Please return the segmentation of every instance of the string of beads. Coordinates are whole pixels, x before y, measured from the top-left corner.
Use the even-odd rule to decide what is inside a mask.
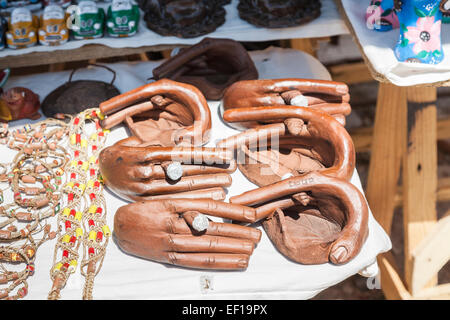
[[[93,283],[94,278],[98,273],[102,266],[109,238],[111,233],[106,223],[106,205],[103,193],[102,181],[98,168],[98,155],[105,143],[108,130],[103,130],[100,125],[100,121],[103,117],[98,109],[88,109],[74,117],[69,124],[69,147],[72,159],[65,167],[68,181],[62,190],[67,196],[67,204],[58,217],[59,230],[63,230],[56,242],[54,253],[54,262],[50,274],[53,284],[48,299],[53,300],[59,299],[61,291],[65,286],[70,275],[75,272],[79,261],[81,245],[83,252],[80,269],[82,275],[86,277],[83,293],[83,299],[92,299]],[[89,133],[88,123],[93,123],[95,128],[93,133]]]
[[[63,168],[68,160],[65,149],[60,145],[63,145],[68,133],[67,126],[63,121],[50,119],[14,130],[9,130],[5,123],[0,130],[0,143],[4,144],[18,152],[11,163],[1,165],[0,184],[7,184],[0,192],[0,256],[0,286],[0,299],[8,299],[15,300],[25,297],[28,292],[28,284],[27,280],[35,271],[35,262],[37,250],[44,242],[56,238],[56,232],[52,231],[50,224],[43,224],[46,220],[59,212],[60,208],[62,177],[64,173]],[[4,204],[4,202],[9,196],[11,201]],[[37,239],[40,234],[41,238]]]

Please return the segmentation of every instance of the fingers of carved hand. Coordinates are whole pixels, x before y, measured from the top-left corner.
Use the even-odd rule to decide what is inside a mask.
[[[172,263],[170,264],[181,266],[193,268],[210,269],[221,269],[225,270],[238,269],[246,269],[248,265],[249,261],[249,255],[243,254],[232,254],[200,253],[190,253],[166,252],[167,262]]]
[[[164,180],[168,178],[166,173],[167,169],[172,162],[170,162],[163,164],[151,164],[131,166],[126,173],[131,181],[140,181],[160,179]],[[236,162],[232,160],[232,164],[221,166],[193,165],[181,165],[182,176],[186,177],[189,176],[205,175],[223,173],[233,173],[236,169]],[[229,179],[221,178],[219,179],[225,179],[223,183]]]
[[[165,179],[158,179],[142,182],[132,182],[126,187],[131,191],[139,195],[152,195],[176,193],[180,192],[204,189],[221,186],[224,187],[231,185],[231,176],[228,174],[216,174],[214,175],[202,175],[182,177],[182,178],[176,181],[176,183],[169,182]]]
[[[147,180],[151,178],[159,178],[158,175],[159,171],[157,167],[154,171],[154,166],[150,165],[146,166],[138,166],[132,167],[127,170],[127,174],[130,180],[135,181],[142,181]],[[164,176],[164,172],[162,172],[162,179]]]
[[[261,231],[257,229],[244,226],[227,223],[222,223],[210,221],[205,232],[206,235],[219,236],[223,236],[235,238],[240,239],[246,239],[251,241],[256,244],[260,241],[261,237]],[[194,228],[193,224],[194,220],[200,213],[193,211],[188,211],[182,215],[187,224],[192,228]]]
[[[346,232],[348,233],[343,232],[339,238],[335,241],[331,247],[329,257],[330,261],[335,264],[343,264],[347,262],[352,259],[361,248],[361,243],[358,243],[361,241],[360,236],[358,232]]]
[[[167,251],[172,252],[213,253],[225,253],[246,254],[250,255],[253,251],[254,247],[254,243],[250,240],[238,239],[224,237],[205,235],[196,237],[191,235],[168,234],[167,237],[165,246]]]
[[[193,200],[188,202],[178,199],[160,201],[149,201],[130,204],[119,209],[115,217],[115,233],[121,248],[130,253],[149,259],[173,264],[186,267],[216,269],[243,269],[247,267],[249,258],[261,236],[261,232],[256,229],[242,226],[210,221],[206,231],[198,233],[191,227],[193,219],[199,215],[196,209],[205,214],[211,212],[216,216],[220,216],[219,212],[226,210],[235,210],[237,206],[219,202],[213,206],[209,200]],[[227,216],[227,212],[221,215]]]

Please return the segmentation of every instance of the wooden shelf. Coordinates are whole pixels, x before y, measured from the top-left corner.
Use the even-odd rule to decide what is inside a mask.
[[[135,48],[113,48],[98,44],[89,44],[79,48],[71,50],[57,50],[50,52],[34,52],[26,54],[13,56],[8,56],[0,59],[0,68],[12,67],[16,68],[59,63],[95,59],[114,57],[136,54],[147,52],[168,50],[181,45],[162,45],[146,46]]]

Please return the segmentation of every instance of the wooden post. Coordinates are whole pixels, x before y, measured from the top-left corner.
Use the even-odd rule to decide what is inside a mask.
[[[172,50],[164,50],[160,53],[162,53],[164,59],[168,59],[171,58],[171,54]]]
[[[313,56],[316,56],[316,51],[317,41],[314,39],[291,39],[291,47],[298,50],[305,52]]]
[[[65,67],[65,63],[54,63],[56,64],[50,64],[49,66],[49,70],[47,71],[52,72],[63,71]]]
[[[390,234],[394,208],[395,198],[399,176],[402,156],[405,144],[406,130],[406,92],[404,88],[398,87],[391,84],[380,83],[377,103],[373,137],[366,195],[370,206],[374,216],[388,234]]]
[[[403,161],[403,200],[405,269],[405,283],[413,296],[422,289],[417,284],[414,273],[412,253],[435,225],[437,220],[436,207],[437,175],[437,119],[436,104],[437,93],[435,87],[407,87],[408,115],[407,119],[408,133],[407,146]],[[432,286],[437,284],[437,274],[428,284]]]

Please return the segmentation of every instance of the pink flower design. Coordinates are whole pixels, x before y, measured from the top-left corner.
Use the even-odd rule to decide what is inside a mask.
[[[368,7],[366,13],[366,24],[369,29],[374,29],[374,24],[375,26],[376,22],[379,22],[381,18],[381,14],[383,13],[383,9],[379,6],[375,5],[372,5]]]
[[[419,17],[416,23],[417,27],[407,27],[408,31],[404,35],[411,43],[415,43],[413,47],[413,52],[417,55],[419,52],[424,51],[431,52],[435,50],[440,50],[440,43],[441,21],[434,23],[435,17]]]

